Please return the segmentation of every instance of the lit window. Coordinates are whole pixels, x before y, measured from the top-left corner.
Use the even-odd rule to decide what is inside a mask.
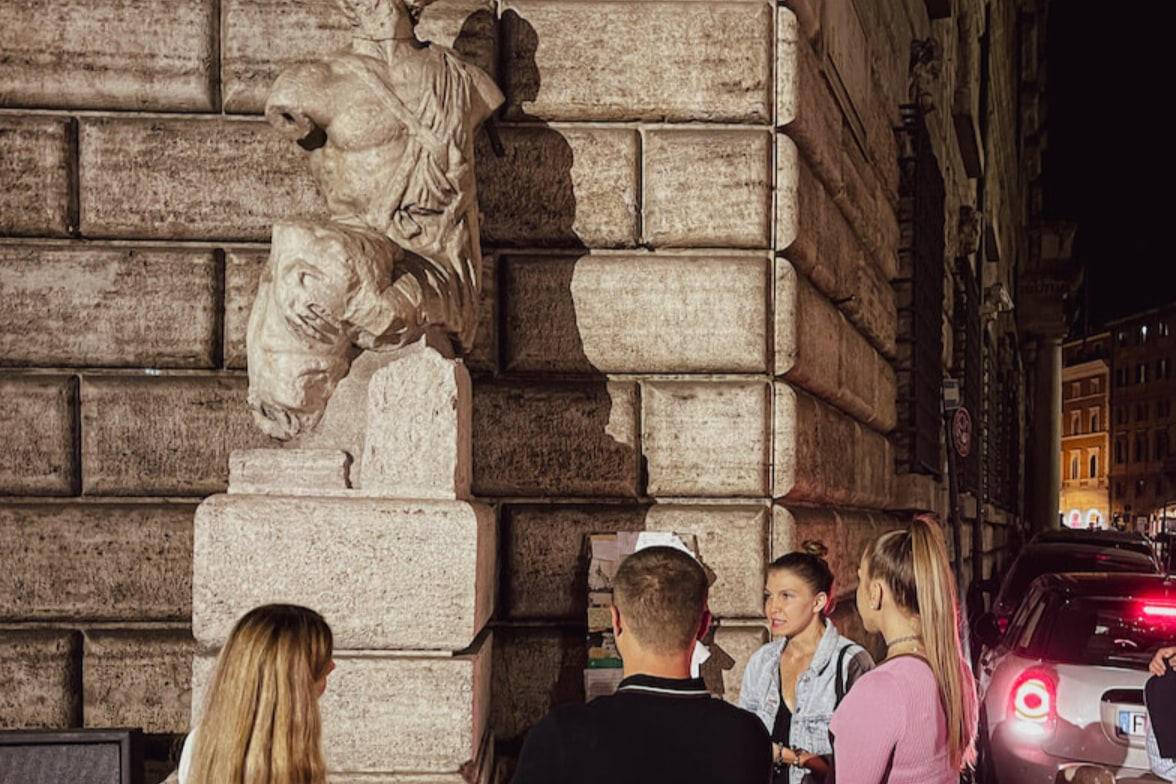
[[[1147,342],[1148,334],[1148,328],[1146,325],[1142,325],[1139,327],[1138,338],[1138,342],[1143,343]]]
[[[1157,326],[1157,335],[1161,337],[1167,337],[1169,334],[1169,327],[1167,322],[1160,322]]]
[[[1117,333],[1116,338],[1117,342],[1120,346],[1125,345],[1127,341],[1127,332],[1122,330]]]

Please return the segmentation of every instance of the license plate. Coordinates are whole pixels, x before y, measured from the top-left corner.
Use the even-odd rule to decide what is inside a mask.
[[[1146,714],[1141,711],[1119,710],[1118,713],[1117,730],[1119,735],[1133,737],[1143,737],[1146,733]]]

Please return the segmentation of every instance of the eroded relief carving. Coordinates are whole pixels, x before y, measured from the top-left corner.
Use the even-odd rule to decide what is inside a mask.
[[[249,405],[258,424],[270,436],[286,440],[315,427],[337,382],[347,374],[351,360],[360,349],[395,349],[430,334],[447,336],[458,353],[471,348],[476,328],[481,265],[474,170],[474,132],[504,100],[489,76],[448,49],[418,41],[413,30],[421,11],[434,0],[337,0],[353,26],[352,45],[326,59],[289,68],[273,83],[265,116],[278,131],[309,151],[310,169],[328,204],[330,223],[286,222],[274,224],[270,258],[262,277],[248,327]]]

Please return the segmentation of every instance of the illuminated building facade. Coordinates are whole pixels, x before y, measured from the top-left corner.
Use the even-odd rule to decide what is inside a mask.
[[[1059,512],[1063,525],[1070,527],[1108,527],[1111,522],[1108,470],[1111,437],[1109,423],[1109,415],[1111,333],[1104,332],[1065,343],[1063,347],[1061,441],[1061,490],[1059,498]]]
[[[1176,361],[1176,302],[1163,307],[1142,312],[1107,324],[1111,343],[1111,439],[1112,459],[1110,467],[1111,503],[1112,518],[1117,517],[1127,528],[1154,532],[1162,526],[1165,508],[1169,518],[1176,516],[1176,451],[1173,447],[1176,431],[1174,408],[1176,384],[1172,366]]]

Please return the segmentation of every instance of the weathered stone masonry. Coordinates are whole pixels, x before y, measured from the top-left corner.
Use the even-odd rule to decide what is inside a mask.
[[[900,188],[902,106],[919,103],[944,187],[944,374],[958,364],[953,313],[960,255],[983,287],[1011,281],[1024,242],[1038,146],[1022,156],[1016,116],[1036,117],[1013,63],[1027,54],[1037,12],[1029,2],[967,0],[946,4],[909,0],[768,3],[759,0],[505,1],[440,0],[425,11],[419,35],[454,47],[494,76],[508,97],[498,122],[505,155],[479,141],[478,182],[486,260],[482,323],[473,356],[473,493],[496,512],[498,576],[489,675],[489,724],[504,758],[553,701],[581,698],[584,533],[647,528],[694,533],[717,578],[711,607],[721,619],[715,642],[728,656],[724,694],[734,699],[745,660],[765,634],[758,620],[764,563],[808,537],[824,538],[847,594],[863,539],[895,522],[888,510],[947,509],[944,481],[907,471],[900,431],[909,410],[902,280],[908,279]],[[192,515],[201,498],[225,491],[231,450],[272,446],[253,426],[244,407],[244,330],[273,221],[323,211],[299,149],[278,137],[260,117],[267,88],[283,66],[342,46],[347,34],[331,0],[140,0],[15,0],[0,17],[0,319],[0,671],[16,673],[0,697],[0,726],[142,726],[155,734],[186,732],[190,713]],[[985,519],[982,559],[990,567],[1020,509],[964,496],[965,516]],[[956,215],[976,203],[983,182],[985,250],[962,245]],[[911,69],[913,41],[939,45],[930,73]],[[1015,327],[998,315],[984,326],[993,346]],[[407,709],[405,732],[445,722]],[[445,594],[453,575],[424,573]]]

